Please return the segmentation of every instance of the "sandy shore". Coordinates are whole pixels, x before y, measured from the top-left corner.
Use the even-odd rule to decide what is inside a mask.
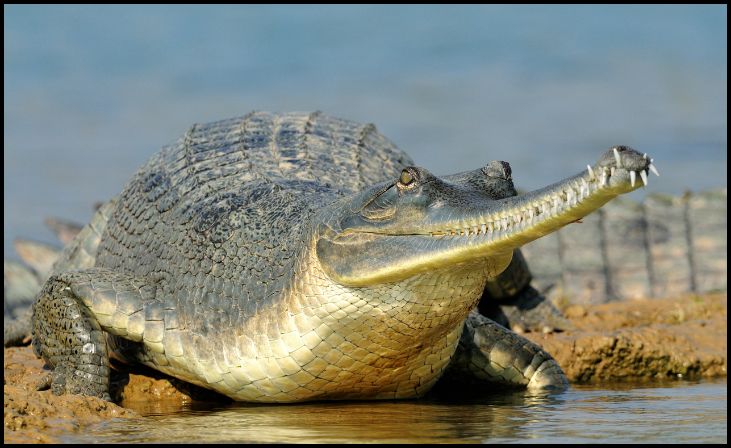
[[[663,300],[628,301],[592,306],[572,306],[564,311],[577,330],[553,334],[529,333],[525,335],[545,348],[555,357],[572,382],[594,382],[603,380],[689,378],[725,376],[727,371],[727,294],[723,293]],[[221,400],[221,397],[150,370],[114,374],[112,393],[119,405],[91,397],[75,396],[54,396],[47,390],[38,392],[35,387],[47,373],[41,360],[35,358],[30,347],[5,349],[4,360],[4,443],[55,443],[65,434],[82,430],[90,424],[114,418],[145,418],[133,409],[148,410],[163,406],[168,409],[198,400]]]
[[[727,375],[727,294],[692,295],[666,300],[625,301],[592,306],[572,306],[563,311],[576,327],[575,331],[550,334],[529,333],[524,335],[545,348],[560,364],[571,382],[596,382],[606,380],[688,378],[723,376]]]

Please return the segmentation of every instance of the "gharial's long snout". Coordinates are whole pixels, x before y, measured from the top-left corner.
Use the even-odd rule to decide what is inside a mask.
[[[398,280],[422,272],[481,258],[501,259],[501,263],[509,262],[509,256],[514,249],[559,229],[584,217],[617,196],[648,184],[648,172],[660,175],[648,156],[625,146],[615,146],[603,154],[597,162],[578,174],[544,188],[521,195],[494,200],[478,199],[464,203],[458,198],[449,206],[432,207],[419,221],[408,226],[372,226],[367,229],[344,232],[332,239],[324,239],[318,243],[318,253],[323,260],[335,260],[340,263],[326,263],[328,274],[341,283],[352,286],[361,286]]]
[[[448,229],[430,231],[431,235],[450,235],[483,238],[487,247],[494,251],[502,248],[511,250],[552,232],[589,214],[620,194],[630,192],[648,183],[648,172],[660,175],[650,157],[625,146],[615,146],[603,154],[595,165],[587,165],[587,169],[579,174],[543,188],[523,195],[498,200],[497,212],[483,215],[467,216],[455,221]]]

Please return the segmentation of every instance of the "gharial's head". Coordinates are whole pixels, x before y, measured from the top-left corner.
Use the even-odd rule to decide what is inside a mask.
[[[494,161],[480,169],[439,178],[420,167],[405,167],[398,178],[371,187],[351,197],[336,210],[321,229],[316,243],[317,255],[324,270],[333,281],[348,286],[360,287],[398,281],[420,273],[481,259],[502,261],[485,264],[493,270],[488,276],[498,275],[506,266],[514,249],[582,218],[618,195],[631,191],[646,183],[649,170],[658,173],[648,157],[626,146],[616,146],[604,153],[597,163],[581,173],[549,186],[517,197],[510,167],[506,162]]]

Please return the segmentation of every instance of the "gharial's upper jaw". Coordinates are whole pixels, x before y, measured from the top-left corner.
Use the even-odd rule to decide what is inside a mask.
[[[430,207],[429,212],[400,222],[395,227],[390,219],[379,222],[371,222],[363,216],[363,210],[348,217],[340,223],[343,230],[332,238],[339,240],[350,239],[353,234],[367,233],[396,236],[419,235],[439,236],[444,235],[482,235],[495,236],[494,231],[515,230],[549,217],[557,217],[565,212],[576,220],[595,210],[614,197],[648,184],[648,175],[650,171],[660,176],[650,157],[626,146],[614,146],[605,152],[594,165],[587,165],[587,170],[541,189],[517,196],[490,199],[480,195],[466,195],[464,191],[454,187],[444,191],[453,195],[453,200],[442,200],[439,207]],[[469,172],[445,177],[446,185],[467,183]],[[475,183],[470,181],[469,186],[475,187]],[[397,207],[387,201],[393,207],[393,213]]]

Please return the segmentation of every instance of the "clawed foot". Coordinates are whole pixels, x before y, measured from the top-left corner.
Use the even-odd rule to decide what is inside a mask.
[[[110,402],[112,401],[107,387],[100,383],[103,379],[98,375],[82,372],[67,366],[58,366],[50,373],[39,382],[39,386],[45,388],[37,390],[44,390],[50,388],[53,395],[61,395],[68,394],[94,396]]]
[[[36,383],[34,388],[38,391],[44,391],[50,389],[53,381],[52,378],[52,372],[45,372],[40,379]]]

